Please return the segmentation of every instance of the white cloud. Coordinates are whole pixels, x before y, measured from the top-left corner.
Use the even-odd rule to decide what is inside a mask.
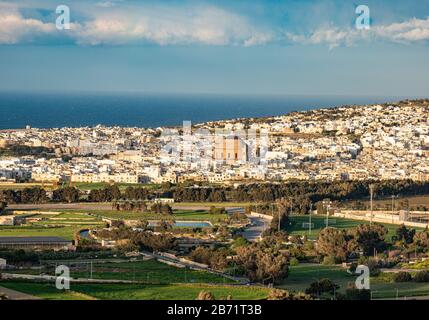
[[[381,40],[392,42],[406,43],[423,42],[429,40],[429,17],[425,19],[418,19],[414,18],[403,22],[386,25],[372,26],[370,30],[357,30],[353,28],[340,28],[336,26],[327,26],[321,27],[309,33],[299,33],[283,32],[268,26],[260,24],[255,24],[247,17],[218,7],[205,5],[182,6],[152,5],[141,4],[130,6],[121,0],[102,0],[91,4],[91,11],[87,5],[81,12],[72,10],[72,21],[75,17],[79,22],[71,23],[72,30],[60,31],[55,30],[55,21],[47,22],[32,18],[24,17],[16,5],[0,1],[0,44],[15,44],[36,41],[43,37],[67,37],[79,45],[117,45],[155,43],[161,45],[185,45],[189,44],[220,45],[255,46],[271,43],[292,43],[302,45],[321,44],[333,48],[341,45],[350,46],[357,43]]]
[[[346,29],[339,29],[341,28],[331,26],[318,29],[308,35],[302,35],[290,33],[286,33],[286,39],[294,43],[303,44],[325,44],[332,48],[342,45],[349,46],[364,41],[368,41],[381,40],[398,43],[407,43],[420,42],[429,40],[429,17],[425,19],[418,19],[414,18],[410,20],[400,23],[396,23],[388,25],[373,26],[368,30],[359,30],[350,28]]]
[[[156,8],[151,7],[137,12],[126,11],[119,9],[114,12],[108,12],[97,15],[91,20],[76,27],[73,34],[78,43],[91,45],[106,44],[122,44],[132,42],[153,42],[161,45],[188,44],[194,43],[210,45],[259,45],[265,43],[271,39],[269,32],[259,30],[255,28],[243,17],[215,7],[177,8],[173,9],[164,7]]]
[[[55,29],[55,25],[52,23],[45,23],[36,19],[24,18],[16,6],[5,3],[0,3],[0,44],[14,44],[26,41],[30,41],[38,36],[52,33]]]

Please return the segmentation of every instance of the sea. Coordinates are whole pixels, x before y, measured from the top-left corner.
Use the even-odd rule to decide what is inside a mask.
[[[58,93],[0,92],[0,129],[20,129],[29,126],[36,128],[51,128],[93,126],[99,125],[112,126],[154,128],[162,126],[180,126],[185,120],[193,123],[240,118],[275,116],[286,114],[290,112],[346,105],[358,105],[399,101],[407,97],[346,96],[262,95],[226,95],[204,94],[153,94],[131,93]]]

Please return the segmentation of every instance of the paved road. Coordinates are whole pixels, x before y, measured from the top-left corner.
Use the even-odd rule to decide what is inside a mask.
[[[260,240],[262,234],[270,225],[270,220],[265,218],[249,216],[249,218],[251,221],[251,226],[248,227],[245,231],[241,233],[243,237],[250,241],[256,241]]]

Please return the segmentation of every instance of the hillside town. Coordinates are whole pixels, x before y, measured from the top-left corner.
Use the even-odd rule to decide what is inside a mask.
[[[195,181],[228,184],[264,181],[286,181],[290,180],[327,181],[410,179],[416,181],[429,181],[429,100],[415,100],[382,105],[348,106],[292,113],[275,117],[226,120],[197,124],[184,123],[183,128],[131,128],[98,126],[94,127],[42,129],[30,128],[0,131],[0,150],[2,150],[0,164],[0,181],[5,182],[25,182],[76,183],[80,182],[151,183]]]

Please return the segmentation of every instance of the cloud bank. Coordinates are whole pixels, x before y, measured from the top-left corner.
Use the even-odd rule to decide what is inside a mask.
[[[193,44],[223,46],[231,45],[236,46],[255,46],[273,43],[307,45],[326,45],[332,48],[339,46],[351,46],[356,44],[380,40],[397,43],[408,43],[425,42],[429,40],[429,17],[422,19],[413,18],[405,21],[386,25],[373,25],[370,30],[358,30],[351,28],[341,28],[333,25],[320,27],[305,33],[296,33],[278,29],[274,26],[256,24],[248,17],[218,7],[204,5],[172,7],[159,5],[140,7],[130,7],[122,6],[122,1],[102,1],[94,4],[87,16],[81,16],[77,21],[72,17],[71,30],[59,31],[55,28],[55,21],[50,21],[24,16],[19,7],[13,4],[0,2],[0,45],[10,45],[24,43],[36,43],[42,39],[64,37],[78,45],[123,45],[152,43],[160,45],[186,45]]]

